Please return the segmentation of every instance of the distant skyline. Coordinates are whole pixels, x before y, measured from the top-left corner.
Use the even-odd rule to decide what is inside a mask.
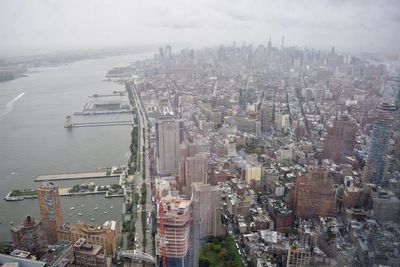
[[[400,1],[392,0],[375,1],[371,0],[342,1],[328,0],[271,1],[261,0],[214,0],[195,1],[183,0],[155,1],[118,0],[114,1],[98,0],[79,1],[75,0],[39,0],[35,1],[23,0],[2,0],[0,12],[0,55],[27,53],[26,51],[44,51],[120,47],[151,44],[177,43],[192,47],[197,47],[236,43],[266,44],[270,35],[273,45],[280,47],[282,34],[285,36],[285,43],[289,46],[313,47],[317,49],[329,49],[334,45],[338,51],[400,53],[399,45],[400,41]]]

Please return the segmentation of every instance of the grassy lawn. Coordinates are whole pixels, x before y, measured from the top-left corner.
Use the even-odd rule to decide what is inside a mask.
[[[201,247],[199,255],[199,266],[202,267],[239,267],[243,266],[240,256],[236,248],[235,243],[231,236],[226,236],[222,237],[212,237]]]

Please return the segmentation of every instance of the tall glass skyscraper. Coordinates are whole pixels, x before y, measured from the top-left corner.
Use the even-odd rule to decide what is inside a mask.
[[[391,132],[392,125],[393,119],[393,113],[396,109],[395,105],[387,103],[382,103],[377,109],[377,115],[373,127],[368,150],[368,155],[365,168],[364,175],[364,179],[373,183],[377,184],[381,184],[384,173],[385,164],[386,160]]]

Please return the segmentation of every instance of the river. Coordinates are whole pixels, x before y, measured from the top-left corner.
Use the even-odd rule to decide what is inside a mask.
[[[84,60],[60,66],[36,68],[26,77],[6,82],[0,83],[0,227],[0,242],[7,242],[11,240],[10,229],[10,222],[21,223],[27,214],[39,220],[39,211],[36,199],[11,202],[2,199],[12,189],[35,188],[37,184],[33,180],[40,174],[94,171],[99,167],[108,167],[127,164],[129,156],[129,149],[131,126],[86,127],[69,129],[64,128],[65,116],[77,111],[81,111],[83,107],[88,100],[88,96],[94,94],[109,94],[116,90],[124,90],[124,85],[104,81],[105,75],[111,68],[125,66],[134,61],[150,57],[151,53],[119,56],[97,59]],[[98,224],[110,219],[120,222],[123,198],[106,198],[102,195],[90,195],[88,196],[61,197],[64,219],[73,223],[79,220],[89,222],[94,218]],[[83,181],[59,181],[59,186],[70,186]],[[98,184],[110,184],[106,179],[99,180],[85,180],[82,182],[94,182]],[[72,211],[69,207],[76,207]],[[98,210],[93,209],[98,206]]]

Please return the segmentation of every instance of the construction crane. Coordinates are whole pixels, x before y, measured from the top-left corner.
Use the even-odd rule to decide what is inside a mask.
[[[164,219],[164,209],[162,204],[161,199],[160,193],[156,190],[156,186],[154,184],[153,189],[153,191],[156,196],[157,203],[158,207],[157,213],[159,218],[159,226],[160,224],[159,231],[159,240],[161,249],[162,267],[167,267],[166,256],[166,242],[165,238]]]

